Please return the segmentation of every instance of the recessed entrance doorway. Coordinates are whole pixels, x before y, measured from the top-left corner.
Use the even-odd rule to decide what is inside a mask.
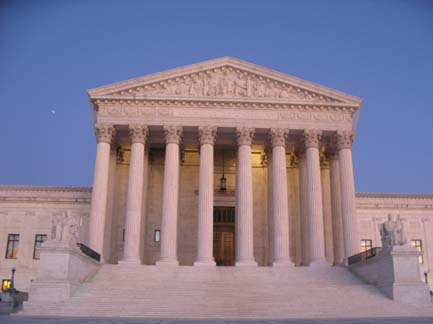
[[[215,260],[217,266],[234,266],[235,262],[235,207],[214,207],[214,220],[213,243],[213,253]]]

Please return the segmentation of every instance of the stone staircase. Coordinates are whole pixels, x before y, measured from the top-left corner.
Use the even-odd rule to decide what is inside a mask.
[[[364,284],[345,268],[327,266],[295,267],[288,269],[265,267],[252,268],[246,267],[219,267],[209,268],[186,266],[165,268],[156,266],[123,265],[103,265],[97,274],[81,286],[68,301],[52,304],[38,305],[30,302],[26,303],[20,315],[99,316],[140,317],[174,317],[189,318],[210,317],[243,318],[258,317],[263,318],[352,317],[393,316],[433,316],[433,304],[429,307],[399,304],[383,296],[375,287]]]

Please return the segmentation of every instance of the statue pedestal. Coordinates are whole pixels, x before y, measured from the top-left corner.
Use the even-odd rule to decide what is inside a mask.
[[[34,304],[32,303],[58,302],[69,298],[73,292],[80,284],[97,271],[99,267],[99,263],[85,255],[75,246],[62,242],[53,240],[45,242],[41,248],[39,270],[37,278],[31,284],[29,295],[29,303]]]
[[[421,279],[421,275],[418,258],[422,254],[417,249],[408,245],[402,245],[400,246],[395,246],[383,249],[379,255],[363,261],[350,265],[349,268],[356,274],[369,283],[376,285],[379,290],[391,299],[404,303],[417,304],[430,304],[431,300],[428,287]]]

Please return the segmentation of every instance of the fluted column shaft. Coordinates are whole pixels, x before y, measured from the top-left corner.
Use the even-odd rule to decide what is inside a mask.
[[[292,264],[290,259],[289,242],[288,194],[287,189],[287,178],[286,157],[285,142],[288,131],[281,129],[271,129],[270,134],[269,133],[272,146],[272,161],[271,168],[273,184],[272,206],[273,214],[273,266],[287,266]]]
[[[354,133],[350,131],[346,131],[342,132],[338,132],[336,137],[338,149],[340,177],[341,199],[344,235],[344,244],[345,252],[344,257],[346,262],[349,257],[360,252],[360,243],[357,224],[354,180],[351,148],[352,146]]]
[[[307,199],[308,223],[309,251],[309,258],[310,264],[315,263],[325,263],[324,232],[323,211],[321,187],[321,178],[319,152],[320,131],[310,130],[304,133],[306,150],[305,150],[307,178]]]
[[[309,221],[307,203],[307,175],[305,151],[303,150],[298,150],[298,157],[299,173],[300,211],[300,217],[301,239],[301,265],[305,266],[309,265],[309,247],[310,243],[309,240],[308,231],[309,227],[308,222]]]
[[[179,176],[179,144],[181,139],[182,129],[180,126],[165,126],[164,131],[166,143],[164,172],[163,189],[162,222],[161,227],[161,237],[160,260],[156,263],[159,265],[178,265],[177,254],[177,233],[178,211]]]
[[[236,266],[248,266],[257,265],[254,259],[253,228],[253,198],[252,175],[252,169],[251,146],[254,134],[254,129],[250,128],[237,128],[236,132],[238,148],[236,185],[236,197],[237,203],[235,231],[236,231]]]
[[[341,205],[341,195],[340,184],[339,165],[338,156],[334,153],[329,156],[330,177],[331,199],[332,221],[333,239],[334,265],[340,265],[344,263],[344,242],[343,225]]]
[[[101,254],[102,260],[106,259],[105,258],[103,249],[104,245],[104,237],[106,217],[109,173],[110,149],[111,140],[115,133],[115,128],[111,125],[101,125],[95,125],[95,134],[97,142],[97,148],[92,193],[89,230],[89,244],[92,249]]]
[[[140,247],[142,223],[142,212],[144,164],[144,156],[145,144],[148,134],[148,130],[147,126],[141,125],[131,125],[129,128],[129,133],[131,141],[131,153],[129,171],[127,200],[125,230],[125,240],[123,261],[131,263],[141,263],[140,251]]]
[[[274,242],[273,225],[273,192],[272,169],[272,146],[269,141],[265,146],[265,151],[267,162],[267,183],[268,197],[267,195],[268,204],[267,208],[268,214],[268,241],[269,245],[268,250],[269,255],[268,256],[268,264],[272,266],[273,258],[273,246]]]
[[[213,222],[214,178],[214,144],[216,136],[217,127],[199,127],[200,155],[199,193],[198,212],[198,252],[196,261],[193,265],[208,265],[213,266],[216,264],[213,256]]]

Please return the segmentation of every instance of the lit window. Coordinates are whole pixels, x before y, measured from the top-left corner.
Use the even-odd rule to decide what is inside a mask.
[[[418,240],[411,240],[411,245],[416,248],[416,249],[422,253],[422,240],[416,239]],[[422,264],[424,263],[423,255],[421,254],[419,257],[419,263]]]
[[[369,250],[372,249],[372,240],[370,239],[361,239],[361,252],[364,252]]]
[[[9,279],[3,279],[2,282],[1,290],[4,291],[7,289],[9,289],[11,285],[11,280]]]
[[[155,230],[154,233],[154,242],[160,242],[160,230],[158,229],[159,230]]]
[[[19,243],[19,234],[8,234],[8,237],[6,254],[5,258],[8,259],[15,259],[17,258]]]
[[[36,234],[35,237],[34,250],[33,255],[33,259],[40,259],[40,249],[43,242],[46,241],[47,237],[47,235],[41,234]]]

